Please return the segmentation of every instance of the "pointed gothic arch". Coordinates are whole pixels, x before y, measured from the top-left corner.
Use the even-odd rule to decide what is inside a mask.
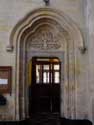
[[[64,67],[66,67],[67,64],[67,68],[65,68],[64,73],[65,77],[61,79],[64,79],[63,90],[64,90],[63,95],[64,100],[63,100],[62,104],[64,107],[61,112],[63,112],[61,114],[67,117],[71,117],[75,118],[76,116],[76,110],[75,97],[76,89],[72,91],[70,89],[74,87],[75,88],[76,87],[76,83],[75,79],[76,75],[75,73],[76,61],[75,61],[80,47],[81,51],[82,50],[85,48],[83,40],[82,35],[79,29],[73,21],[67,16],[64,13],[54,9],[50,8],[46,7],[48,8],[40,8],[35,10],[30,13],[15,26],[11,34],[10,38],[10,42],[8,47],[7,48],[8,51],[14,51],[16,54],[16,60],[15,58],[16,64],[15,82],[16,86],[16,104],[17,119],[26,117],[27,115],[28,117],[28,107],[26,101],[28,101],[27,96],[28,95],[24,93],[28,90],[26,90],[26,85],[24,81],[26,81],[25,73],[26,69],[25,70],[24,65],[26,65],[29,59],[26,59],[27,49],[27,43],[30,43],[31,48],[35,45],[28,42],[28,38],[30,42],[32,38],[32,37],[40,35],[40,34],[43,30],[43,28],[44,26],[47,32],[51,31],[52,36],[54,41],[56,40],[56,36],[55,38],[53,37],[58,35],[54,33],[54,31],[58,31],[61,35],[62,36],[61,39],[63,39],[61,43],[57,44],[56,43],[51,46],[54,46],[49,50],[53,50],[57,48],[52,49],[55,47],[57,47],[58,52],[60,50],[64,51],[65,55],[65,63]],[[61,59],[62,61],[62,56],[61,54],[57,54]],[[40,49],[37,47],[38,50],[44,49],[45,51],[45,48],[40,48]],[[33,43],[37,40],[34,40],[35,39],[34,37],[33,41],[32,43]],[[48,34],[46,32],[46,39]],[[62,46],[60,49],[60,47],[58,48],[57,46]],[[70,80],[73,83],[71,84],[70,85]],[[40,45],[41,47],[41,44],[45,44],[44,43],[40,43]],[[37,33],[38,29],[40,31]],[[73,68],[73,70],[70,69]],[[47,44],[46,47],[48,44],[47,42]],[[70,107],[70,111],[69,109]]]
[[[80,31],[80,30],[74,22],[74,21],[67,16],[66,15],[66,14],[61,11],[55,10],[57,9],[50,8],[46,7],[48,8],[42,8],[36,9],[28,14],[25,18],[20,21],[17,24],[12,31],[10,37],[10,41],[8,46],[7,47],[9,51],[12,51],[15,45],[15,44],[19,44],[21,35],[22,35],[24,31],[30,27],[32,27],[32,26],[37,20],[45,18],[57,21],[61,26],[62,27],[68,32],[70,33],[70,35],[74,40],[74,42],[75,40],[78,47],[79,48],[83,49],[85,45],[84,44],[84,43],[81,32]]]

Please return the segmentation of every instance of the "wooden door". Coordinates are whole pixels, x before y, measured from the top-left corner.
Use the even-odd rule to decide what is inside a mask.
[[[33,113],[48,113],[46,112],[53,113],[60,112],[60,61],[55,59],[56,58],[33,58],[32,63],[32,76],[31,93],[31,103],[30,101],[31,111]]]

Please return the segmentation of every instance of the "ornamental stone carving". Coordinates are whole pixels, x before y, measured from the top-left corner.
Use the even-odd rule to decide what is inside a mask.
[[[59,49],[61,46],[61,34],[58,30],[57,28],[58,33],[57,31],[56,33],[56,30],[49,28],[51,27],[45,26],[46,27],[42,26],[44,27],[39,28],[37,32],[31,35],[28,39],[28,44],[27,48],[32,49],[38,49],[45,50],[52,49],[50,50],[55,49]]]

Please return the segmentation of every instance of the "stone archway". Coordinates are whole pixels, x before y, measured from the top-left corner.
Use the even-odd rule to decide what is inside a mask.
[[[62,72],[62,81],[61,88],[62,86],[61,109],[61,115],[64,116],[74,118],[76,117],[76,101],[75,103],[76,97],[76,79],[75,81],[76,75],[75,69],[76,65],[76,56],[78,59],[79,55],[79,48],[84,50],[84,45],[82,37],[80,31],[75,24],[75,23],[62,12],[60,12],[57,10],[49,8],[41,8],[35,10],[29,14],[21,21],[16,25],[11,34],[10,41],[10,43],[8,47],[8,50],[12,51],[14,48],[14,50],[16,54],[16,71],[15,75],[16,79],[15,83],[16,85],[16,105],[17,103],[16,109],[17,115],[17,119],[22,119],[28,116],[28,109],[27,88],[27,79],[25,73],[27,72],[26,67],[28,62],[34,53],[31,52],[35,50],[36,53],[40,51],[40,54],[44,53],[45,56],[48,56],[49,54],[53,55],[53,51],[54,53],[55,51],[61,60],[64,59],[64,72]],[[41,42],[39,42],[38,43],[39,37]],[[49,48],[50,52],[50,53],[47,51]]]

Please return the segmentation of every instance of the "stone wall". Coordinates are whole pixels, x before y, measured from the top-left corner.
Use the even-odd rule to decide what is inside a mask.
[[[53,8],[57,9],[64,12],[67,16],[69,16],[81,31],[87,50],[85,54],[80,55],[80,61],[78,57],[77,64],[77,65],[76,69],[78,74],[76,78],[77,78],[76,99],[76,118],[81,118],[81,119],[85,118],[89,118],[90,120],[94,119],[94,105],[93,107],[94,101],[94,96],[93,98],[94,92],[94,88],[93,84],[94,80],[94,75],[93,77],[94,72],[93,70],[94,60],[93,55],[94,57],[93,50],[94,52],[93,46],[94,42],[93,41],[94,19],[94,13],[93,15],[94,7],[94,2],[91,0],[50,0],[50,7]],[[19,0],[19,2],[16,0],[0,0],[0,66],[12,66],[13,70],[12,79],[12,95],[6,94],[3,95],[7,98],[8,102],[7,106],[3,107],[0,107],[0,120],[16,120],[20,118],[16,114],[16,101],[15,72],[15,61],[16,63],[15,56],[15,50],[11,53],[6,51],[7,46],[9,45],[10,39],[10,35],[15,25],[21,20],[30,12],[31,12],[35,9],[43,7],[45,7],[43,0]]]
[[[87,9],[86,13],[87,11],[86,15],[86,19],[87,33],[87,44],[88,48],[89,60],[89,66],[88,70],[89,68],[88,73],[88,84],[89,98],[89,102],[90,110],[89,115],[90,119],[92,119],[94,123],[94,53],[93,55],[94,51],[93,47],[94,45],[94,11],[93,13],[94,9],[94,1],[90,0],[91,1],[87,0]]]

